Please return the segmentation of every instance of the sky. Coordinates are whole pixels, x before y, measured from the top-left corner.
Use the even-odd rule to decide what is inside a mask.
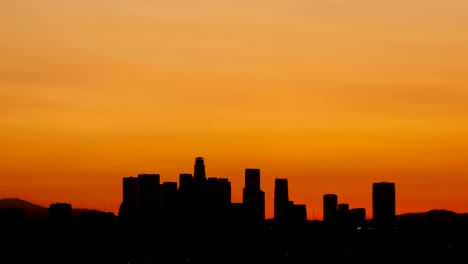
[[[245,168],[260,168],[261,186],[266,195],[266,217],[273,217],[274,179],[288,178],[290,200],[297,204],[306,204],[308,219],[322,220],[322,196],[328,193],[337,194],[339,203],[348,203],[350,208],[365,208],[367,218],[372,218],[372,183],[377,182],[394,182],[396,187],[396,213],[422,212],[434,209],[468,212],[468,37],[468,2],[460,0],[404,0],[384,1],[362,0],[183,0],[161,1],[135,0],[1,0],[0,5],[0,193],[0,198],[16,197],[44,206],[57,202],[66,202],[77,208],[92,208],[117,213],[122,199],[122,178],[143,173],[159,173],[162,181],[178,181],[179,173],[193,173],[194,157],[204,157],[207,176],[227,178],[231,181],[233,202],[241,202]]]

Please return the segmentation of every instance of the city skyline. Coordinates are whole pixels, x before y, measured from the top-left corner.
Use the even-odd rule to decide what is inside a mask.
[[[156,172],[148,173],[138,173],[133,175],[121,177],[121,192],[121,197],[117,207],[111,210],[105,208],[91,207],[80,207],[95,210],[112,213],[118,217],[122,204],[125,199],[126,193],[125,189],[134,185],[135,189],[144,189],[159,182],[160,189],[165,185],[172,185],[173,189],[179,191],[182,185],[181,182],[191,179],[196,181],[225,180],[229,185],[229,204],[243,204],[246,198],[244,193],[249,185],[254,185],[256,189],[261,192],[263,213],[261,218],[265,220],[275,220],[277,187],[280,188],[279,195],[283,197],[284,202],[295,204],[294,199],[290,199],[290,195],[295,192],[289,188],[289,180],[285,177],[273,178],[274,185],[272,201],[267,201],[265,197],[269,196],[262,188],[265,184],[263,183],[261,169],[256,167],[250,167],[244,168],[243,181],[244,184],[241,189],[241,200],[232,200],[232,196],[236,197],[232,190],[230,178],[224,177],[217,177],[207,174],[205,168],[204,157],[196,157],[192,173],[186,172],[179,173],[176,180],[164,179],[161,174]],[[341,207],[347,210],[363,210],[366,220],[373,220],[375,204],[375,193],[376,186],[385,185],[391,185],[393,190],[393,201],[386,201],[384,204],[392,203],[393,212],[387,213],[385,215],[399,215],[409,213],[422,213],[427,211],[425,211],[410,211],[399,213],[397,199],[396,183],[382,179],[382,180],[370,183],[370,207],[354,206],[352,201],[340,199],[339,193],[331,191],[320,194],[319,208],[309,208],[305,202],[301,202],[295,205],[304,206],[307,221],[317,220],[322,221],[326,221],[326,215],[333,214],[328,218],[336,218]],[[68,204],[73,206],[72,202],[62,199],[58,199],[46,204],[36,204],[40,206],[47,207],[52,204]],[[429,208],[428,211],[433,210],[450,210],[446,208]],[[332,208],[332,212],[326,212],[325,207]],[[0,197],[0,199],[5,198],[17,198],[22,199],[22,197]],[[147,178],[147,184],[142,185],[144,178]],[[156,191],[153,189],[148,189],[148,193]],[[124,184],[128,181],[127,188]],[[468,213],[462,211],[457,213]]]
[[[311,1],[265,0],[237,1],[205,1],[53,0],[2,0],[0,4],[0,181],[0,198],[16,197],[44,206],[59,201],[66,201],[77,207],[117,212],[121,199],[121,177],[143,173],[158,173],[163,181],[177,182],[180,173],[192,173],[192,157],[201,156],[207,159],[206,176],[231,179],[232,202],[243,201],[244,168],[260,168],[262,175],[261,187],[265,194],[266,217],[273,217],[275,178],[287,178],[290,191],[289,198],[307,206],[307,216],[317,219],[322,215],[322,194],[336,192],[340,203],[372,211],[372,182],[397,182],[397,214],[443,209],[461,213],[467,212],[468,158],[468,41],[468,2],[451,0],[378,2],[370,0],[344,1],[322,0]]]

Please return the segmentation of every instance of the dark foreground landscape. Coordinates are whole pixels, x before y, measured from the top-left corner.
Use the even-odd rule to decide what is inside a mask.
[[[279,224],[270,219],[259,225],[244,224],[240,219],[224,219],[227,221],[199,222],[190,222],[179,219],[168,219],[164,222],[151,220],[143,221],[122,220],[110,213],[95,211],[85,211],[68,219],[38,219],[21,217],[21,210],[11,208],[2,210],[1,225],[2,243],[0,263],[124,263],[330,263],[343,260],[371,261],[375,262],[427,261],[441,258],[446,263],[465,258],[468,251],[468,219],[465,214],[457,214],[449,211],[437,210],[419,214],[410,214],[398,216],[395,229],[384,230],[373,227],[372,221],[367,221],[360,226],[352,226],[341,223],[328,224],[321,221],[308,221],[303,223]]]

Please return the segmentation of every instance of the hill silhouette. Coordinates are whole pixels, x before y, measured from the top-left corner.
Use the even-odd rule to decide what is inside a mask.
[[[47,218],[48,214],[48,207],[41,206],[18,198],[4,198],[0,200],[0,208],[24,208],[24,213],[26,218]],[[82,213],[89,212],[101,212],[96,209],[80,208],[73,208],[72,211],[73,216],[78,216]]]
[[[443,209],[434,209],[426,212],[412,213],[408,213],[397,216],[397,220],[400,222],[407,222],[430,223],[439,223],[444,224],[457,223],[461,223],[468,222],[468,213],[458,213],[451,211]]]

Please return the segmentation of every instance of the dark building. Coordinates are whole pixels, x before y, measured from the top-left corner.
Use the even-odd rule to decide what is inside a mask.
[[[198,183],[207,181],[205,169],[204,158],[202,157],[198,157],[195,159],[194,172],[194,181]]]
[[[327,194],[323,195],[323,221],[326,223],[336,223],[338,215],[338,198],[336,194]]]
[[[166,224],[173,224],[177,217],[178,195],[177,182],[163,182],[160,187],[161,187],[161,216],[166,222]]]
[[[349,212],[349,204],[345,203],[339,203],[338,206],[338,217],[340,222],[348,222]]]
[[[228,179],[226,178],[209,177],[206,184],[207,206],[207,212],[208,221],[213,223],[218,221],[218,224],[222,224],[225,222],[231,201],[231,185]]]
[[[121,219],[128,220],[132,219],[137,216],[138,200],[138,177],[123,177],[123,199],[119,209],[118,216]]]
[[[274,201],[274,216],[275,222],[282,224],[288,222],[288,214],[290,206],[289,196],[288,189],[288,180],[283,178],[277,178],[276,180],[275,178]]]
[[[246,168],[245,171],[245,184],[243,190],[243,203],[245,207],[246,215],[250,222],[257,224],[261,224],[265,219],[265,193],[261,190],[260,183],[260,169],[256,169]]]
[[[228,215],[229,225],[232,230],[244,230],[248,223],[247,215],[245,207],[246,206],[242,203],[231,203],[228,213]]]
[[[355,229],[365,229],[367,228],[366,221],[366,212],[365,208],[354,208],[349,210],[349,216],[350,226]]]
[[[72,205],[67,203],[52,203],[54,204],[50,204],[48,211],[48,216],[50,221],[54,223],[69,223],[72,219],[73,215],[72,214]]]
[[[177,205],[178,191],[177,186],[177,182],[163,182],[160,187],[161,189],[161,207],[166,209],[175,208]]]
[[[192,175],[193,174],[183,173],[179,175],[179,187],[178,191],[179,201],[179,221],[187,223],[190,223],[193,216],[195,212],[194,209],[195,209],[194,204],[195,204],[194,197],[194,179]]]
[[[290,220],[292,224],[300,225],[303,224],[307,223],[307,214],[306,205],[304,204],[295,204],[291,202],[290,207]]]
[[[373,217],[372,221],[375,228],[381,230],[394,230],[396,226],[396,216],[395,193],[395,184],[392,182],[379,182],[377,183],[373,183],[372,196]]]
[[[188,193],[193,192],[194,184],[194,179],[192,175],[193,174],[183,173],[181,174],[179,174],[179,189],[181,192]]]
[[[338,211],[337,220],[340,227],[344,229],[348,229],[350,228],[349,213],[349,204],[345,203],[339,203],[338,206]]]
[[[149,217],[155,217],[160,209],[160,174],[138,174],[138,206],[140,212],[144,218]]]
[[[231,182],[226,178],[218,178],[217,187],[219,195],[220,203],[220,205],[224,208],[228,208],[231,203]]]

